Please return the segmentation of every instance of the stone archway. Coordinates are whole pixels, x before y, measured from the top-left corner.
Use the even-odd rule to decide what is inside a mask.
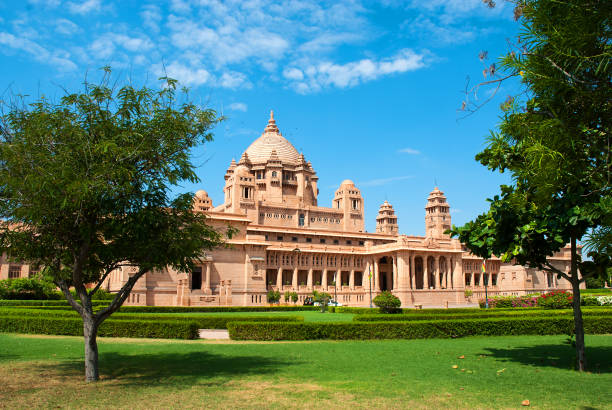
[[[392,290],[394,285],[393,280],[393,265],[392,267],[393,262],[391,257],[383,256],[378,261],[378,272],[379,270],[378,284],[381,291],[388,291]]]
[[[414,269],[415,281],[415,289],[423,289],[424,287],[423,266],[423,260],[420,256],[416,256],[414,259],[414,263],[415,265]]]

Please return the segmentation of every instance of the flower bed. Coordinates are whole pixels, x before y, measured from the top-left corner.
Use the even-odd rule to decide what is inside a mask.
[[[497,296],[488,299],[489,304],[489,308],[517,308],[540,307],[548,309],[562,309],[571,308],[572,304],[572,293],[564,290],[554,291],[539,295],[509,296]],[[479,304],[481,308],[485,308],[485,301],[480,299]]]

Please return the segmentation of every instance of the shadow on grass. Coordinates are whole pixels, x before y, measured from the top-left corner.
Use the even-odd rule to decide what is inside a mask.
[[[574,347],[568,344],[553,344],[549,345],[525,346],[504,349],[496,348],[486,348],[486,355],[497,358],[498,360],[516,362],[526,365],[542,367],[553,367],[563,369],[575,369],[575,364],[576,352]],[[601,347],[601,346],[589,347],[587,344],[586,351],[588,371],[595,373],[612,373],[612,347]]]
[[[99,360],[101,380],[114,380],[125,386],[136,385],[140,386],[179,385],[189,386],[193,384],[221,385],[230,381],[233,377],[253,375],[273,374],[284,366],[299,365],[296,361],[287,361],[257,356],[234,356],[218,355],[207,352],[167,353],[160,353],[136,355],[127,355],[114,352],[100,354]],[[84,376],[84,362],[80,360],[72,360],[52,364],[53,369],[68,376]],[[43,371],[47,365],[41,363],[40,367]]]

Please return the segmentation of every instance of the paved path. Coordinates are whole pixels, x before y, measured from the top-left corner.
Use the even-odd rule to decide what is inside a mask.
[[[222,329],[199,329],[199,338],[204,339],[222,339],[226,340],[230,339],[228,330]]]

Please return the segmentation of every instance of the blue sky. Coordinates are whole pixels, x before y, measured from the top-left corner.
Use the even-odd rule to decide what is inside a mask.
[[[60,98],[63,87],[75,91],[85,78],[97,78],[101,66],[110,65],[119,79],[139,85],[158,86],[157,78],[166,73],[189,87],[192,100],[223,113],[228,119],[215,130],[215,141],[193,152],[202,184],[178,188],[183,191],[208,190],[215,205],[222,202],[223,176],[232,158],[237,158],[262,132],[272,108],[281,131],[311,162],[320,179],[319,205],[330,207],[334,191],[343,179],[353,179],[365,198],[366,229],[374,231],[377,209],[386,198],[395,208],[402,234],[424,235],[424,205],[435,182],[448,196],[454,224],[462,224],[487,209],[486,198],[496,195],[500,183],[508,183],[508,176],[489,172],[474,160],[474,155],[484,147],[486,137],[499,121],[499,104],[517,88],[504,83],[490,103],[466,119],[460,110],[467,75],[477,82],[483,80],[483,64],[478,57],[481,50],[489,51],[488,65],[506,50],[506,40],[515,36],[518,29],[508,4],[500,1],[496,9],[488,9],[481,0],[285,1],[246,0],[240,1],[184,0],[161,1],[47,0],[0,1],[0,91],[3,96],[13,93]],[[485,87],[479,91],[480,102],[492,94],[492,89]]]

